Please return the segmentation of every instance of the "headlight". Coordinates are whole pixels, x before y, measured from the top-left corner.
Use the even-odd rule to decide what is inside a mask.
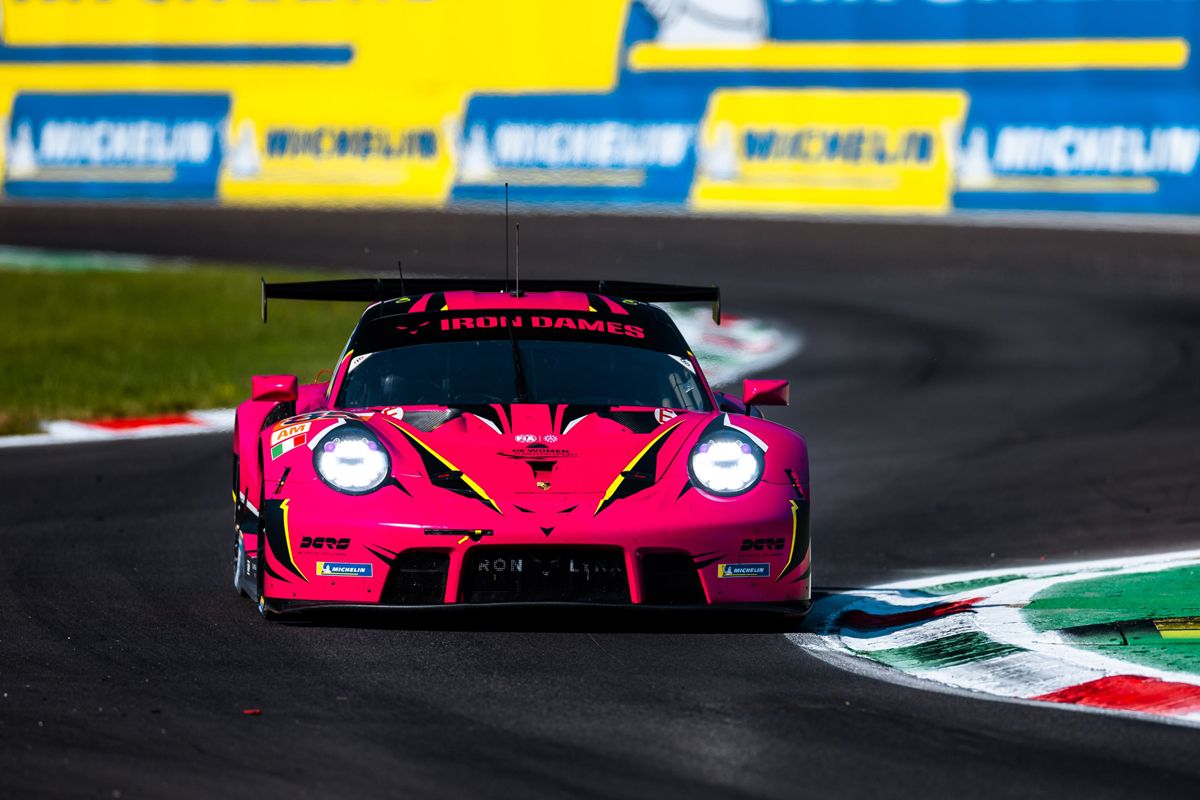
[[[364,428],[345,426],[340,430],[329,434],[321,441],[314,458],[315,469],[324,482],[340,492],[351,494],[363,494],[374,490],[380,486],[390,473],[390,460],[386,451],[375,436]]]
[[[689,472],[694,482],[705,491],[722,496],[730,496],[744,493],[757,484],[763,474],[763,455],[758,446],[748,437],[738,431],[723,429],[704,435],[693,450],[689,460]]]

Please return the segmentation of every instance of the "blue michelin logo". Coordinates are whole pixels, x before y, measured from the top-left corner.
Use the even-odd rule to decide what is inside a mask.
[[[322,576],[345,577],[363,577],[370,578],[373,574],[373,565],[368,563],[324,562],[317,562],[317,575]]]
[[[770,563],[737,563],[735,564],[718,564],[718,578],[749,577],[769,577],[770,573]]]
[[[228,95],[168,94],[22,94],[14,100],[5,159],[5,191],[9,196],[37,198],[67,197],[110,198],[184,199],[215,198],[230,104]]]
[[[463,126],[453,198],[458,201],[482,200],[493,201],[500,196],[505,181],[520,189],[520,197],[527,202],[560,202],[665,203],[681,205],[687,198],[695,168],[698,125],[708,99],[707,92],[672,91],[631,94],[595,95],[479,96],[471,98]]]

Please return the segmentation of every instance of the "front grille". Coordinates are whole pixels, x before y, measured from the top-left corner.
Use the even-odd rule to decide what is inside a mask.
[[[685,552],[670,553],[648,553],[641,556],[640,567],[643,603],[655,605],[705,605],[707,601],[692,557]]]
[[[449,563],[449,554],[444,552],[416,550],[411,550],[400,553],[390,567],[380,602],[391,605],[426,605],[443,603]]]
[[[623,552],[618,548],[565,548],[535,547],[523,548],[480,546],[471,549],[464,561],[460,596],[465,603],[525,602],[563,602],[630,603],[628,579]]]

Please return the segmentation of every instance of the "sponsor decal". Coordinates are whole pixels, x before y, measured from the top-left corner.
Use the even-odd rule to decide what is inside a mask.
[[[746,538],[742,540],[741,551],[782,550],[786,548],[786,540],[782,537],[776,538],[755,538],[757,539]]]
[[[691,196],[693,207],[706,210],[842,210],[870,208],[915,212],[943,212],[950,208],[952,146],[956,141],[947,134],[959,129],[967,110],[967,96],[961,91],[793,89],[724,89],[714,92],[703,125],[699,164]]]
[[[679,89],[640,89],[635,92],[618,90],[610,94],[566,94],[474,96],[470,100],[458,145],[454,199],[471,200],[489,198],[506,182],[521,188],[522,196],[544,201],[683,202],[695,165],[697,129],[707,92]]]
[[[223,151],[222,135],[231,106],[228,95],[134,93],[122,94],[61,94],[19,93],[13,102],[5,158],[5,192],[16,197],[166,198],[214,198]]]
[[[956,162],[956,206],[966,208],[1054,208],[1087,211],[1148,211],[1194,213],[1200,209],[1195,184],[1200,163],[1200,107],[1191,95],[1168,102],[1154,92],[1108,93],[1093,91],[1074,94],[1068,101],[1052,96],[1021,97],[998,92],[975,92]]]
[[[266,132],[266,153],[268,158],[284,158],[309,157],[319,159],[353,158],[358,159],[382,159],[405,158],[433,159],[438,156],[438,133],[430,128],[392,129],[376,127],[301,126],[297,127],[271,127]]]
[[[373,565],[369,563],[331,562],[318,561],[316,573],[319,576],[342,577],[364,577],[369,578],[373,576]]]
[[[525,458],[537,460],[547,460],[576,457],[576,453],[567,449],[559,448],[553,448],[543,445],[533,445],[529,447],[515,449],[498,455],[514,458]]]
[[[548,444],[552,444],[556,443],[559,439],[558,435],[552,434],[547,434],[541,437],[541,442]]]
[[[348,365],[347,372],[351,372],[374,353],[367,353],[352,358]]]
[[[380,413],[397,420],[403,419],[405,413],[403,407],[392,407],[383,409]]]
[[[520,444],[535,444],[538,440],[537,435],[531,434],[516,434],[513,440]]]
[[[657,422],[661,424],[673,419],[677,416],[677,412],[671,409],[660,408],[654,410],[654,416]],[[686,363],[690,365],[690,361]]]
[[[545,576],[554,572],[589,575],[603,573],[623,574],[625,570],[623,562],[611,558],[553,557],[530,557],[531,567]],[[526,557],[481,557],[476,563],[476,571],[480,573],[503,574],[523,574]]]
[[[319,549],[346,550],[350,545],[351,539],[347,537],[317,537],[303,536],[300,545],[300,549]]]
[[[595,332],[641,339],[646,337],[642,327],[618,322],[579,317],[559,316],[518,316],[447,317],[439,320],[440,330],[449,331],[502,328],[521,328],[564,329]]]
[[[770,573],[770,563],[737,563],[735,564],[717,564],[718,578],[765,577],[769,577]]]

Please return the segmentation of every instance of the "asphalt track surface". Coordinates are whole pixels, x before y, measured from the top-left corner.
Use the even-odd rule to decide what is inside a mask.
[[[222,435],[190,438],[8,451],[0,463],[0,797],[160,797],[625,797],[1188,796],[1200,786],[1200,731],[1146,721],[995,702],[902,687],[839,670],[769,631],[746,632],[741,620],[520,617],[487,614],[415,618],[385,627],[268,625],[230,588],[229,446]],[[775,417],[806,433],[813,453],[815,584],[825,592],[946,571],[1194,547],[1200,509],[1196,453],[1200,452],[1200,236],[922,226],[707,220],[525,217],[522,262],[526,277],[592,276],[721,283],[727,311],[765,315],[803,329],[807,349],[776,373],[792,379],[794,404]],[[494,274],[502,264],[502,230],[495,216],[463,215],[0,207],[0,242],[383,270],[400,254],[414,273]]]

